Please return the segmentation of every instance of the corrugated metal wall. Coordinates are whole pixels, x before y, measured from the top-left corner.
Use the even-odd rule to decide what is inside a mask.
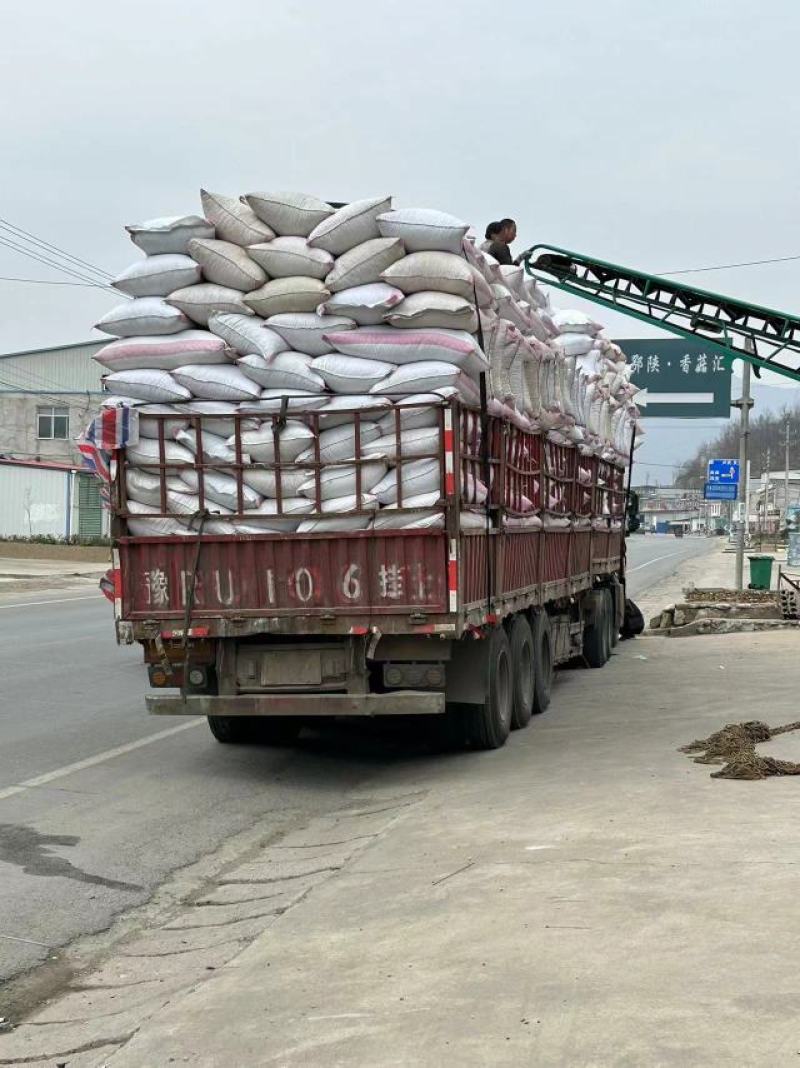
[[[55,393],[85,391],[100,391],[101,367],[90,358],[107,342],[101,340],[95,343],[18,354],[0,355],[0,395],[4,391],[46,391]]]
[[[65,537],[68,525],[66,517],[70,472],[12,465],[0,464],[0,536],[52,535],[59,538]]]

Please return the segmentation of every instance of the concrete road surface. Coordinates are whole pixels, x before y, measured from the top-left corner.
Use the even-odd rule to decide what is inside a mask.
[[[671,535],[649,535],[632,535],[627,541],[628,562],[627,575],[628,595],[634,599],[642,595],[647,589],[674,574],[685,560],[704,555],[719,548],[720,538],[686,537],[679,539]]]
[[[410,770],[423,755],[411,748],[340,746],[332,729],[322,731],[293,751],[220,745],[212,739],[204,721],[147,717],[142,699],[148,687],[139,648],[117,648],[108,601],[85,590],[0,598],[0,867],[0,981],[54,957],[58,948],[87,933],[104,930],[116,915],[148,900],[170,873],[212,852],[236,834],[254,826],[268,834],[336,808],[345,792],[372,776],[381,765],[408,759]],[[709,551],[711,540],[646,537],[629,540],[630,577],[632,597],[676,570],[685,557]]]

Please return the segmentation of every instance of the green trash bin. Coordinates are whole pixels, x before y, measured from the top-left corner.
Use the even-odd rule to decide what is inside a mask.
[[[771,587],[771,580],[772,568],[774,557],[770,555],[750,555],[748,558],[750,562],[750,582],[749,589],[769,590]]]

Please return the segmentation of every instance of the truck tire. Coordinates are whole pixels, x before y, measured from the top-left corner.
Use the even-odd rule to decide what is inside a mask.
[[[613,589],[606,588],[602,591],[605,597],[606,603],[607,635],[607,660],[610,659],[613,650],[618,641],[618,631],[616,625],[616,610]]]
[[[612,605],[612,636],[611,643],[612,649],[617,646],[620,636],[620,632],[624,619],[624,591],[622,586],[618,579],[614,578],[609,591],[611,595]]]
[[[552,630],[549,616],[546,611],[539,609],[532,612],[532,625],[534,672],[534,689],[533,710],[534,714],[542,714],[550,704],[554,664]]]
[[[274,716],[257,717],[254,726],[255,740],[263,744],[279,747],[292,745],[296,740],[303,726],[302,720],[298,718]]]
[[[467,733],[473,745],[481,749],[495,749],[504,746],[510,732],[513,708],[513,677],[511,651],[506,633],[502,626],[495,627],[486,642],[486,672],[485,695],[483,703],[477,706],[469,705],[466,720]]]
[[[208,716],[208,723],[212,734],[217,741],[224,744],[263,744],[275,746],[291,745],[297,738],[302,727],[302,721],[288,717],[239,716]]]
[[[513,707],[511,723],[511,730],[525,728],[532,717],[535,684],[534,671],[533,637],[530,626],[524,615],[518,614],[512,618],[508,633],[513,677]]]
[[[257,717],[231,716],[207,716],[208,724],[212,734],[217,741],[223,744],[243,744],[257,741]]]
[[[583,657],[590,668],[600,668],[604,666],[609,656],[609,648],[610,642],[606,590],[593,590],[588,595],[590,602],[590,614],[591,622],[585,626],[583,636]]]

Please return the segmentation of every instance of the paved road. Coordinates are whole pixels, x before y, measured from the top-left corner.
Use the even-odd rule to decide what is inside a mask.
[[[627,587],[629,595],[634,599],[640,596],[650,587],[674,574],[684,560],[706,554],[719,546],[719,538],[689,537],[678,539],[669,535],[646,535],[629,537],[627,544],[628,552]]]
[[[65,592],[0,598],[0,880],[0,980],[32,966],[78,936],[105,928],[116,914],[147,900],[171,872],[217,849],[231,835],[259,824],[267,835],[279,824],[335,808],[343,794],[374,774],[381,763],[420,758],[407,748],[357,746],[324,732],[292,751],[220,746],[211,737],[204,722],[147,717],[142,706],[146,683],[138,648],[117,648],[107,601],[84,590],[74,595]],[[671,573],[683,558],[709,550],[708,541],[647,537],[630,541],[630,578],[633,597]]]

